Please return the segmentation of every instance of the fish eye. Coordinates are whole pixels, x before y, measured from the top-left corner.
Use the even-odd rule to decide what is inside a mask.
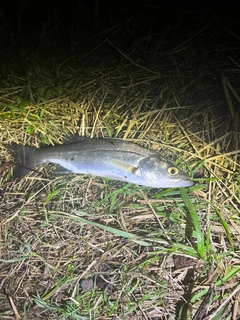
[[[173,176],[177,174],[178,174],[179,171],[178,168],[174,167],[169,167],[168,169],[168,173]]]

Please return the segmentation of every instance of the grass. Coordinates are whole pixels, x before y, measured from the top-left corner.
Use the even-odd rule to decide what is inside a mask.
[[[225,52],[238,54],[236,47],[221,43],[218,52],[214,51],[216,30],[205,27],[188,35],[179,28],[179,37],[166,41],[167,28],[158,38],[149,38],[149,48],[143,38],[131,44],[128,49],[118,46],[116,30],[108,29],[89,41],[90,51],[79,50],[77,43],[71,55],[65,46],[61,52],[49,46],[49,54],[43,43],[37,44],[30,57],[23,48],[11,56],[9,63],[1,66],[0,117],[1,143],[1,193],[0,302],[0,319],[195,319],[239,319],[239,280],[240,270],[239,245],[240,182],[239,117],[238,109],[239,95],[237,84],[239,69],[232,59],[227,58]],[[126,139],[157,151],[190,174],[197,184],[187,189],[152,189],[95,177],[78,175],[56,176],[52,173],[52,165],[44,165],[17,184],[11,178],[13,162],[5,147],[10,141],[37,146],[61,143],[68,132],[91,137],[109,136]],[[222,25],[221,34],[228,36],[228,30]],[[103,41],[107,33],[109,41]]]

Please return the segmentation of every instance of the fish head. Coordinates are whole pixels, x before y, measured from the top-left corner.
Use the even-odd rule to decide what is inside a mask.
[[[192,186],[194,183],[191,181],[189,176],[170,162],[164,160],[159,156],[151,156],[145,158],[141,160],[139,164],[139,168],[144,179],[149,186],[159,188],[164,188],[185,187]]]

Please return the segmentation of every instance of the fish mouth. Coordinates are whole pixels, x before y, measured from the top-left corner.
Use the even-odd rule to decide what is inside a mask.
[[[189,187],[195,184],[194,183],[194,182],[190,180],[179,180],[178,182],[177,180],[174,187]]]

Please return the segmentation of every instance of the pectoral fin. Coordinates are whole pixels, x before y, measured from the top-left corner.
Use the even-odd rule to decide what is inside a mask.
[[[129,173],[134,174],[138,169],[138,167],[135,167],[125,162],[123,162],[119,160],[112,160],[112,163],[117,167],[123,170],[124,170]]]

